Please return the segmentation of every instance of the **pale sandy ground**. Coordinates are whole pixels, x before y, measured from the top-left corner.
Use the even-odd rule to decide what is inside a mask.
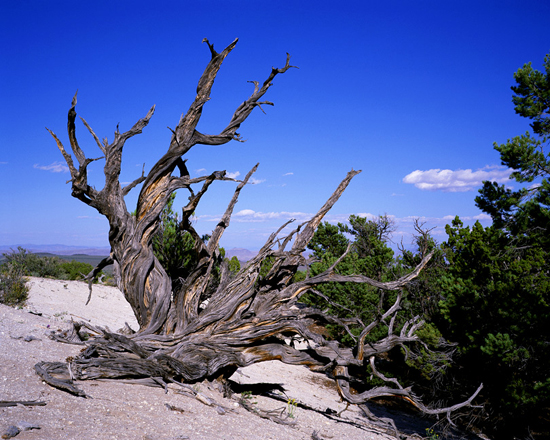
[[[280,425],[258,417],[239,407],[235,400],[224,399],[214,386],[206,382],[195,385],[199,391],[230,410],[224,415],[218,414],[214,408],[203,404],[193,398],[180,394],[176,385],[169,385],[168,394],[161,389],[110,381],[85,381],[77,383],[91,398],[80,398],[52,388],[40,380],[33,368],[38,361],[63,361],[69,356],[76,356],[82,347],[55,342],[46,337],[49,330],[68,327],[70,320],[85,320],[95,325],[106,326],[114,332],[128,323],[133,329],[138,328],[130,307],[117,288],[96,285],[89,306],[85,305],[88,294],[87,284],[80,282],[31,278],[28,283],[31,288],[27,307],[19,310],[0,305],[0,400],[38,400],[47,402],[45,406],[0,408],[0,434],[10,425],[25,422],[40,425],[40,429],[21,432],[16,439],[135,439],[152,440],[189,439],[240,439],[311,439],[314,430],[321,439],[361,439],[382,440],[396,437],[366,423],[366,419],[357,408],[350,408],[341,415],[349,422],[336,421],[320,413],[299,408],[295,412],[296,425],[292,427]],[[274,383],[282,385],[288,397],[323,411],[329,408],[337,413],[345,407],[327,379],[302,367],[290,366],[277,362],[267,362],[238,370],[232,378],[239,383]],[[286,404],[261,396],[255,396],[252,401],[256,407],[264,409],[285,408]],[[417,424],[416,431],[422,434],[429,422],[414,420],[408,424]],[[169,411],[165,404],[181,408],[183,412]],[[40,339],[27,342],[23,339],[29,335]],[[29,311],[41,313],[38,317]],[[406,426],[407,420],[402,421],[402,426]]]

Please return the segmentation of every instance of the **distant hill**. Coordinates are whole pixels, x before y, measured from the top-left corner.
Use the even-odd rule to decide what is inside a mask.
[[[104,257],[110,254],[110,248],[104,247],[89,247],[58,245],[42,245],[24,244],[22,245],[0,245],[0,261],[3,259],[2,254],[11,252],[12,250],[16,250],[19,246],[27,250],[40,256],[57,256],[67,260],[75,260],[88,263],[95,266]],[[240,262],[246,262],[255,257],[257,252],[242,248],[233,248],[226,251],[226,257],[230,259],[235,255]]]
[[[236,256],[239,261],[244,262],[248,261],[253,258],[257,255],[257,252],[254,252],[247,249],[239,248],[231,248],[233,249],[226,250],[226,257],[230,259],[234,256]]]
[[[17,245],[0,245],[0,254],[7,253],[12,250],[16,250],[19,246],[33,253],[48,253],[58,255],[72,255],[79,254],[83,255],[106,256],[110,254],[110,248],[106,247],[94,247],[72,246],[55,244],[51,245],[15,244]]]
[[[40,257],[57,257],[63,260],[68,261],[76,261],[89,264],[96,267],[100,262],[108,253],[104,255],[75,254],[68,255],[59,253],[47,252],[37,252],[28,248],[24,248],[36,255]],[[4,258],[3,254],[11,252],[11,249],[17,249],[17,245],[16,247],[10,247],[6,250],[2,247],[0,247],[0,265],[4,262],[5,258]],[[108,266],[102,270],[106,273],[113,273],[113,266]]]

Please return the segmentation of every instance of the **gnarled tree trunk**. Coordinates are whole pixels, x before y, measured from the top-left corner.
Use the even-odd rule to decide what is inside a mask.
[[[407,323],[398,334],[393,329],[394,318],[400,308],[401,294],[393,306],[363,328],[355,350],[342,347],[314,331],[315,326],[329,323],[348,324],[317,310],[299,304],[300,295],[319,284],[333,282],[366,283],[383,290],[400,290],[421,271],[432,255],[427,255],[413,272],[395,282],[381,283],[363,276],[342,276],[335,272],[336,264],[323,273],[299,282],[291,282],[299,266],[306,264],[302,254],[324,216],[331,209],[358,171],[350,171],[316,215],[283,238],[278,237],[285,224],[269,238],[258,254],[233,276],[223,263],[217,285],[213,285],[214,265],[219,259],[219,242],[229,222],[240,192],[256,170],[257,164],[241,182],[227,177],[224,170],[196,178],[190,178],[183,156],[195,145],[221,145],[240,138],[237,130],[256,106],[272,103],[260,100],[272,84],[275,77],[291,68],[288,54],[284,68],[274,68],[262,85],[254,81],[254,92],[236,110],[226,128],[216,135],[201,134],[196,128],[223,60],[235,47],[237,39],[218,54],[208,40],[204,40],[210,49],[211,59],[198,83],[196,98],[173,131],[169,148],[147,175],[124,187],[119,182],[122,152],[126,141],[143,130],[153,115],[154,107],[126,133],[116,132],[113,142],[101,142],[89,125],[82,119],[104,156],[105,186],[100,192],[87,184],[87,166],[96,159],[87,159],[76,141],[76,94],[68,115],[68,132],[71,148],[78,165],[54,133],[50,131],[70,168],[73,196],[94,208],[109,220],[111,253],[90,277],[107,264],[114,264],[118,286],[131,306],[140,326],[138,333],[126,337],[103,331],[79,357],[71,360],[68,371],[77,379],[132,377],[160,378],[164,381],[197,381],[239,367],[276,358],[286,363],[307,365],[334,378],[342,397],[349,402],[359,404],[375,397],[390,396],[405,398],[424,412],[448,412],[449,408],[429,410],[406,388],[377,372],[375,358],[393,348],[417,341],[416,331],[423,323],[415,319]],[[188,276],[175,286],[153,253],[152,240],[159,223],[159,218],[172,193],[182,188],[190,192],[189,203],[183,209],[180,228],[195,237],[197,263]],[[209,186],[216,180],[236,181],[238,185],[226,211],[206,244],[201,240],[189,220]],[[349,367],[368,368],[388,384],[359,394],[351,394]],[[135,215],[128,213],[124,198],[137,184],[142,184]],[[283,342],[289,336],[299,336],[314,342],[309,350],[299,351]],[[381,324],[388,328],[387,336],[376,343],[365,345],[365,338],[372,329]],[[41,363],[36,366],[44,377],[58,373],[59,365]],[[260,266],[269,257],[274,264],[266,276],[260,277]],[[68,389],[78,390],[68,381],[64,386]],[[208,294],[208,302],[199,307]]]

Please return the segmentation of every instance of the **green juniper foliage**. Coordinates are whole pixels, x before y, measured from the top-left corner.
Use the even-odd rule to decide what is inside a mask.
[[[153,251],[155,255],[172,280],[172,285],[177,289],[183,279],[187,279],[192,269],[196,267],[197,262],[197,255],[195,249],[195,239],[189,232],[182,230],[178,213],[174,211],[173,205],[177,194],[173,193],[161,214],[159,226],[152,240],[153,247]],[[219,248],[219,257],[213,269],[214,279],[214,283],[208,287],[213,290],[216,286],[216,282],[220,274],[221,264],[225,261],[231,274],[236,274],[240,269],[240,263],[236,256],[231,259],[225,258],[225,252],[224,248]],[[205,235],[199,238],[206,243],[210,239],[210,235]]]
[[[350,226],[340,223],[336,226],[326,222],[320,224],[308,246],[313,252],[313,256],[320,261],[311,266],[311,276],[322,273],[335,263],[346,251],[349,241],[345,234],[352,237],[352,250],[337,266],[337,272],[342,275],[363,274],[379,281],[389,281],[394,278],[394,264],[393,251],[387,244],[392,224],[387,217],[380,217],[378,221],[370,221],[365,218],[352,215],[349,220]],[[365,322],[370,322],[376,315],[380,304],[381,294],[377,289],[370,286],[351,283],[340,284],[332,283],[316,287],[319,292],[330,299],[334,304],[327,303],[323,297],[308,292],[301,298],[304,302],[322,309],[328,309],[329,313],[340,318],[358,318]],[[361,326],[350,327],[352,337],[343,327],[328,324],[327,328],[331,337],[349,346],[355,345],[354,337],[360,336]],[[376,341],[385,335],[383,327],[378,327],[369,335],[368,340]],[[392,305],[395,300],[395,293],[386,291],[382,306]]]
[[[493,225],[484,229],[478,222],[471,228],[465,227],[457,217],[447,228],[448,239],[444,246],[449,265],[446,275],[440,279],[444,299],[441,303],[441,314],[446,323],[446,336],[459,343],[461,382],[485,382],[483,394],[487,400],[486,410],[488,415],[487,427],[499,438],[527,437],[528,433],[544,437],[550,434],[546,420],[550,411],[550,270],[550,159],[548,152],[550,133],[550,56],[546,55],[544,62],[545,73],[534,70],[529,62],[515,73],[516,86],[512,87],[516,113],[532,120],[532,131],[495,146],[501,157],[502,164],[515,169],[510,178],[524,185],[520,189],[514,190],[492,182],[485,182],[476,201],[477,206],[492,217]]]
[[[194,250],[195,241],[189,232],[179,230],[179,224],[178,215],[173,209],[173,205],[175,198],[175,192],[171,196],[166,206],[161,213],[161,221],[152,242],[155,255],[163,267],[171,277],[174,284],[180,277],[185,278],[189,275],[188,270],[196,263]]]
[[[351,250],[335,268],[338,273],[344,275],[361,274],[383,282],[391,281],[409,272],[420,263],[423,254],[438,246],[426,233],[417,239],[418,252],[405,251],[402,257],[396,258],[389,245],[390,235],[395,229],[390,217],[382,216],[372,220],[352,215],[348,224],[333,225],[327,222],[320,224],[308,247],[313,251],[313,255],[318,261],[311,265],[311,276],[321,273],[334,264],[344,253],[351,241]],[[406,320],[418,315],[427,322],[417,333],[423,342],[413,347],[414,353],[407,353],[406,364],[413,369],[398,367],[403,362],[391,362],[395,360],[402,361],[406,353],[396,347],[387,359],[379,359],[379,367],[384,370],[384,374],[415,383],[425,392],[435,393],[435,382],[431,379],[444,372],[449,363],[448,352],[437,353],[426,348],[423,343],[432,349],[441,345],[442,337],[437,327],[429,321],[439,297],[434,294],[435,289],[433,279],[436,266],[442,262],[442,253],[438,250],[431,263],[416,281],[405,289],[402,301],[402,309],[394,323],[397,332]],[[397,292],[384,292],[374,287],[362,284],[347,283],[343,284],[330,283],[316,287],[317,294],[310,292],[301,297],[302,301],[340,318],[358,318],[366,325],[376,319],[380,312],[388,309],[395,301]],[[348,325],[349,333],[345,327],[328,323],[326,327],[329,337],[353,348],[363,327],[359,325]],[[377,341],[387,336],[388,327],[384,323],[374,328],[366,339],[367,343]],[[372,381],[378,383],[375,377]]]

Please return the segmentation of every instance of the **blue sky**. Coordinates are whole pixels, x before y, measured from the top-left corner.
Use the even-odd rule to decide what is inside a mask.
[[[196,146],[187,157],[192,176],[223,169],[242,177],[258,161],[257,183],[244,189],[231,224],[222,241],[222,246],[258,249],[269,234],[290,217],[303,220],[318,210],[350,169],[362,169],[326,220],[343,222],[350,214],[391,215],[399,228],[393,240],[410,244],[413,218],[420,217],[440,241],[445,240],[444,226],[457,214],[469,224],[479,218],[485,226],[490,223],[475,206],[474,199],[483,179],[506,182],[509,171],[502,167],[492,142],[503,142],[528,130],[528,122],[515,115],[511,101],[514,72],[529,60],[540,70],[545,53],[550,52],[550,3],[542,1],[359,1],[355,2],[301,1],[256,2],[248,1],[31,1],[3,2],[0,18],[1,51],[0,80],[0,245],[29,244],[57,244],[107,247],[108,223],[97,212],[70,196],[69,176],[62,157],[45,127],[54,131],[67,146],[66,117],[73,94],[78,89],[78,115],[85,118],[100,138],[112,140],[116,125],[125,132],[156,103],[156,111],[148,127],[125,145],[121,180],[128,183],[139,176],[144,163],[146,172],[167,149],[171,131],[194,98],[196,83],[210,57],[205,37],[220,51],[237,37],[240,42],[223,64],[198,129],[211,135],[223,130],[237,106],[253,92],[249,80],[264,81],[272,66],[283,67],[286,51],[292,55],[291,64],[299,67],[277,77],[265,98],[276,105],[253,113],[240,130],[246,143],[233,142],[220,147]],[[211,230],[231,197],[235,184],[219,181],[197,208],[196,228],[203,234]],[[102,156],[84,126],[77,125],[77,136],[88,157]],[[98,189],[102,187],[102,162],[90,165],[90,180]],[[128,210],[134,210],[138,189],[127,197]],[[175,201],[180,208],[187,198],[182,193]]]

